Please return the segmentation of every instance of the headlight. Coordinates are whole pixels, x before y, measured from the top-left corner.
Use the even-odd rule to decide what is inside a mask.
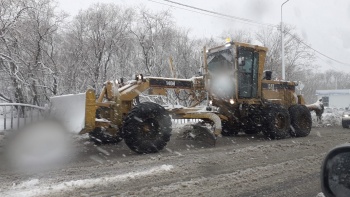
[[[342,116],[344,117],[348,117],[350,116],[346,114],[344,115]]]
[[[234,99],[230,99],[230,104],[234,104],[234,102],[235,104]]]

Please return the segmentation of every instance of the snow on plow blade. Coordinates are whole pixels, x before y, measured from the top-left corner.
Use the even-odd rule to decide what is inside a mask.
[[[204,125],[198,123],[196,124],[192,124],[184,125],[184,126],[180,128],[181,133],[180,138],[202,142],[207,145],[214,146],[216,145],[216,142],[217,138],[211,130]]]
[[[72,95],[74,94],[51,97],[50,99],[51,101],[51,110],[50,112],[53,117],[61,121],[69,131],[69,132],[78,133],[84,128],[85,122],[85,110],[86,94],[84,93],[80,93],[82,94],[78,94]]]
[[[201,141],[210,145],[215,146],[216,144],[216,136],[209,129],[204,126],[199,125],[201,124],[194,124],[193,126],[192,124],[193,130],[191,133],[193,136],[194,140]]]

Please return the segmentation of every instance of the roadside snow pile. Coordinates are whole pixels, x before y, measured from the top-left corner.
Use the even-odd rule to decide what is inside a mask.
[[[322,121],[320,122],[317,121],[317,118],[315,112],[312,111],[311,114],[312,119],[313,123],[313,126],[320,127],[321,127],[340,126],[341,124],[342,115],[334,112],[333,111],[325,110],[323,114],[322,115]]]
[[[26,188],[30,188],[34,186],[39,184],[39,180],[37,179],[30,179],[32,180],[25,181],[16,186],[18,188],[24,188],[22,189]]]

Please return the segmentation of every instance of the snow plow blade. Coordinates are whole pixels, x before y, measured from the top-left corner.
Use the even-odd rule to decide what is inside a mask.
[[[69,132],[78,133],[84,128],[85,122],[85,110],[86,94],[84,93],[80,93],[82,94],[78,94],[72,95],[74,94],[51,97],[50,99],[51,101],[50,113],[52,117],[62,122],[68,130]]]

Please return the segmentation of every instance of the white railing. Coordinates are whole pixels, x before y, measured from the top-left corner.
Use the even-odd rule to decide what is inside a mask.
[[[43,112],[47,111],[49,107],[42,107],[34,105],[19,103],[0,103],[0,131],[3,130],[17,129],[29,122],[33,122],[34,120],[38,120],[43,117]]]
[[[196,123],[202,120],[200,119],[172,119],[172,121],[173,125],[182,124],[187,124]]]

